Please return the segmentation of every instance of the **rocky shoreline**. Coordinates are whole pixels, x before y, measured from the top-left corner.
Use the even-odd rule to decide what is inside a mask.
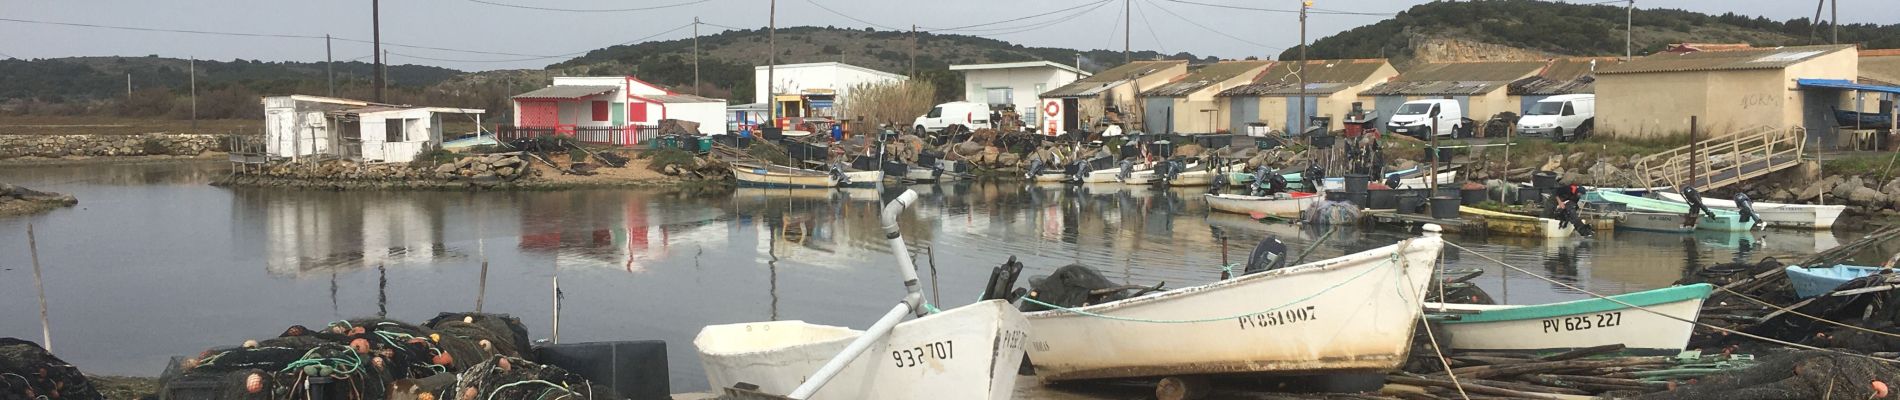
[[[525,153],[514,152],[467,156],[439,164],[418,163],[406,164],[393,163],[375,164],[335,160],[315,162],[284,162],[261,166],[239,166],[229,175],[213,180],[212,185],[232,187],[294,188],[324,190],[426,190],[448,191],[471,190],[553,190],[599,188],[636,188],[677,186],[682,180],[646,172],[644,166],[631,164],[620,168],[601,168],[582,174],[567,172],[548,165],[555,161],[540,161]]]
[[[0,135],[0,159],[23,157],[63,158],[68,157],[108,157],[170,155],[194,156],[209,151],[220,151],[226,135],[200,134],[148,133],[136,135]]]
[[[34,190],[23,187],[0,183],[0,217],[27,215],[40,213],[63,207],[70,207],[77,204],[77,199],[73,196],[64,194]]]

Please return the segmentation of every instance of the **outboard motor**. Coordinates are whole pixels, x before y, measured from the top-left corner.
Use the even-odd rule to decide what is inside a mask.
[[[1682,194],[1686,203],[1690,204],[1690,209],[1687,217],[1693,221],[1698,212],[1710,219],[1715,219],[1716,215],[1707,207],[1703,204],[1700,192],[1691,186],[1683,189]],[[1695,224],[1688,224],[1692,226]]]
[[[849,177],[845,172],[841,164],[835,163],[831,163],[829,170],[830,174],[837,183],[837,185],[842,186],[851,184]]]
[[[1309,167],[1302,172],[1302,179],[1312,193],[1323,193],[1323,188],[1324,170],[1316,164],[1309,164]]]
[[[1012,255],[1003,265],[994,268],[980,300],[1001,299],[1011,303],[1029,293],[1026,289],[1016,288],[1016,282],[1025,267]]]
[[[1216,172],[1211,181],[1208,193],[1216,195],[1220,194],[1221,189],[1229,185],[1230,183],[1227,172]]]
[[[1134,165],[1132,158],[1128,159],[1124,159],[1120,162],[1119,171],[1116,176],[1120,180],[1125,180],[1131,177]]]
[[[1399,187],[1401,179],[1399,175],[1393,174],[1385,177],[1383,183],[1390,189],[1395,189]]]
[[[1168,161],[1168,168],[1165,172],[1165,174],[1160,175],[1161,179],[1160,182],[1170,182],[1178,178],[1180,175],[1186,168],[1184,160],[1177,158]]]
[[[1246,275],[1273,270],[1285,267],[1287,251],[1287,246],[1275,236],[1269,234],[1266,238],[1262,239],[1260,243],[1256,245],[1245,265],[1242,275]]]
[[[1079,183],[1092,171],[1088,160],[1077,159],[1073,165],[1073,172],[1070,179],[1074,182]]]
[[[1760,229],[1765,223],[1752,209],[1752,200],[1744,193],[1738,192],[1735,196],[1734,201],[1739,214],[1740,222],[1747,223],[1752,223],[1753,228]]]
[[[1038,158],[1032,160],[1025,174],[1025,179],[1032,179],[1037,175],[1039,175],[1044,168],[1044,164],[1042,159]]]

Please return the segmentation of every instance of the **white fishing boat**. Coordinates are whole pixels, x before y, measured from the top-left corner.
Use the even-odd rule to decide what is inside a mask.
[[[1408,178],[1401,178],[1397,187],[1392,187],[1392,189],[1420,188],[1429,188],[1431,182],[1428,177],[1422,175]],[[1436,182],[1441,186],[1449,186],[1463,182],[1457,181],[1458,171],[1452,170],[1436,174]],[[1346,190],[1343,178],[1327,178],[1323,180],[1323,189],[1330,191]],[[1383,185],[1383,181],[1373,181],[1382,183]]]
[[[1245,169],[1245,162],[1230,165],[1220,170],[1224,172],[1211,171],[1206,169],[1194,170],[1183,172],[1168,182],[1170,186],[1179,186],[1183,187],[1192,186],[1207,186],[1211,184],[1216,175],[1223,174],[1227,171],[1235,171]]]
[[[880,185],[884,176],[884,171],[848,171],[843,173],[846,178],[845,182],[840,182],[841,186],[858,187],[876,187]]]
[[[766,166],[734,163],[728,167],[739,186],[756,187],[828,188],[837,186],[838,182],[836,178],[828,172],[780,166]]]
[[[1062,182],[1068,180],[1069,176],[1058,171],[1053,173],[1047,172],[1035,175],[1029,179],[1033,182],[1043,183]]]
[[[1469,217],[1476,217],[1482,220],[1486,230],[1494,233],[1513,236],[1530,237],[1557,238],[1567,237],[1575,232],[1575,227],[1566,225],[1559,221],[1554,219],[1520,215],[1493,211],[1467,206],[1460,206],[1459,210],[1460,214]]]
[[[1133,185],[1149,185],[1163,179],[1152,166],[1149,168],[1132,172],[1128,178],[1126,178],[1119,181],[1123,183]],[[1184,169],[1189,170],[1194,170],[1201,165],[1197,162],[1185,164]]]
[[[1261,217],[1271,216],[1292,218],[1297,217],[1306,210],[1314,207],[1324,200],[1324,196],[1318,194],[1301,192],[1290,192],[1266,196],[1256,196],[1237,194],[1204,194],[1209,208],[1219,211]]]
[[[989,300],[937,313],[925,312],[915,270],[896,224],[897,214],[917,198],[917,193],[908,190],[884,208],[881,218],[908,294],[866,331],[794,321],[758,322],[708,326],[693,340],[711,385],[717,389],[735,388],[741,384],[757,385],[756,392],[799,399],[1007,399],[1011,397],[1030,327],[1025,317],[1004,300]],[[905,321],[907,314],[919,316]]]
[[[1401,367],[1408,353],[1414,328],[1422,316],[1423,292],[1433,275],[1434,261],[1443,247],[1437,225],[1426,225],[1426,235],[1347,256],[1258,273],[1208,284],[1082,307],[1026,313],[1033,335],[1027,350],[1038,377],[1045,382],[1102,378],[1151,377],[1250,372],[1311,374],[1341,371],[1387,371]]]
[[[1626,345],[1624,353],[1650,355],[1676,355],[1686,347],[1695,326],[1687,321],[1695,321],[1703,302],[1714,288],[1707,284],[1693,284],[1612,296],[1538,305],[1487,305],[1427,303],[1425,311],[1441,318],[1449,337],[1449,348],[1462,351],[1515,352],[1547,353],[1616,344]],[[1624,303],[1644,308],[1633,308]]]
[[[1830,229],[1847,207],[1840,205],[1814,205],[1753,202],[1751,208],[1768,226],[1807,229]],[[1730,200],[1709,198],[1704,197],[1703,204],[1711,208],[1734,211],[1739,209],[1734,201]],[[1679,193],[1659,191],[1653,193],[1664,199],[1677,202],[1686,202],[1685,198]]]

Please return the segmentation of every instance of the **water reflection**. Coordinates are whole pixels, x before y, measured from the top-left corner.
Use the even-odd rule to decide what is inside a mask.
[[[341,192],[227,189],[203,185],[219,166],[108,167],[81,174],[63,169],[0,170],[0,180],[76,194],[82,206],[24,219],[0,219],[0,267],[24,266],[24,223],[39,223],[42,259],[50,264],[48,285],[58,335],[68,344],[61,356],[97,373],[148,375],[167,357],[270,334],[283,325],[375,314],[421,320],[441,311],[470,310],[480,289],[486,310],[520,315],[537,337],[552,333],[550,296],[563,296],[562,339],[572,341],[654,339],[667,340],[675,389],[704,389],[705,381],[690,341],[707,324],[789,319],[862,327],[903,293],[878,216],[882,202],[904,189],[918,190],[920,201],[900,217],[900,228],[938,305],[948,308],[974,302],[992,267],[1015,255],[1034,276],[1068,264],[1093,265],[1121,284],[1191,286],[1218,280],[1222,265],[1242,262],[1255,243],[1271,234],[1309,262],[1387,245],[1416,234],[1378,227],[1333,229],[1254,221],[1245,216],[1207,212],[1200,189],[968,182],[850,190],[739,189],[715,193],[658,193],[616,190],[506,193],[420,192]],[[1806,254],[1837,243],[1831,234],[1770,232],[1679,235],[1618,232],[1587,240],[1450,237],[1471,251],[1448,249],[1448,268],[1486,270],[1474,283],[1511,304],[1570,300],[1584,296],[1485,261],[1481,254],[1599,293],[1619,293],[1667,286],[1694,265]],[[34,320],[38,315],[34,300],[0,299],[0,320]],[[0,268],[0,293],[32,293],[31,280]],[[32,324],[3,324],[0,336],[38,336]],[[480,280],[482,259],[491,264],[485,284]],[[132,337],[118,326],[148,327]]]

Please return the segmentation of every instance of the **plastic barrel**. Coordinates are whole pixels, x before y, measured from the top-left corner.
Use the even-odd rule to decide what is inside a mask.
[[[1370,180],[1370,175],[1364,174],[1350,173],[1344,175],[1343,179],[1346,191],[1350,193],[1366,193]]]
[[[698,151],[701,153],[709,152],[713,146],[713,139],[710,137],[701,137],[698,142]]]
[[[1397,196],[1397,209],[1400,214],[1419,214],[1425,198],[1415,193],[1405,193]]]
[[[1538,189],[1546,189],[1558,187],[1560,177],[1557,173],[1550,171],[1538,171],[1532,175],[1532,186]]]
[[[1344,201],[1348,201],[1348,192],[1342,191],[1325,191],[1325,200],[1331,202]]]
[[[1369,190],[1367,194],[1369,199],[1367,207],[1373,209],[1396,209],[1398,205],[1398,191],[1387,189],[1381,189],[1377,190]]]
[[[1487,200],[1486,194],[1486,190],[1482,188],[1475,188],[1471,189],[1461,189],[1460,192],[1463,204],[1470,205],[1481,203]]]
[[[1458,218],[1461,199],[1455,196],[1436,196],[1431,199],[1431,214],[1433,218],[1440,219],[1454,219]]]
[[[1358,209],[1365,209],[1369,208],[1370,202],[1370,194],[1365,192],[1353,193],[1346,193],[1348,201],[1355,205]]]

